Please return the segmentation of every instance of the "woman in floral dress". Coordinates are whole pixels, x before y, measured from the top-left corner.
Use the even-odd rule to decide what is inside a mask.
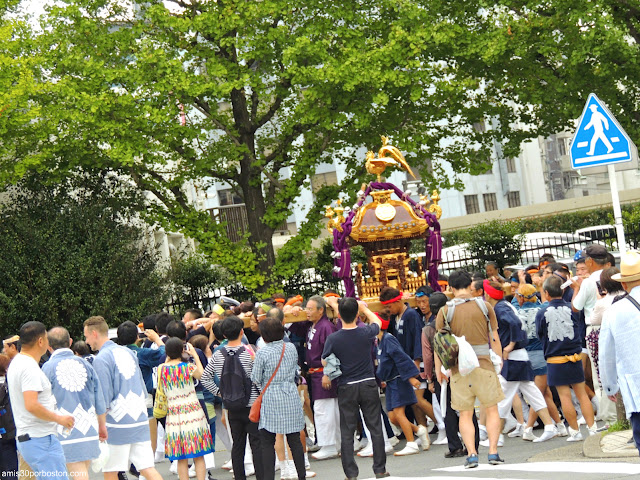
[[[206,470],[204,455],[213,452],[213,443],[208,423],[196,395],[193,378],[200,379],[203,372],[203,367],[193,346],[188,343],[183,343],[179,338],[170,338],[165,345],[165,349],[167,356],[167,362],[161,365],[158,370],[158,388],[163,389],[167,399],[165,454],[171,461],[178,460],[178,473],[180,480],[188,480],[188,459],[194,459],[197,480],[205,480]],[[184,347],[189,356],[194,359],[195,364],[184,361],[183,356]]]

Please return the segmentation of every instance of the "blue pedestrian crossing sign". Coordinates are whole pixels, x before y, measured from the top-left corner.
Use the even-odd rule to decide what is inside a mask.
[[[625,162],[632,160],[632,152],[636,152],[636,147],[603,102],[601,102],[595,94],[590,93],[571,144],[570,155],[573,169],[579,169]]]

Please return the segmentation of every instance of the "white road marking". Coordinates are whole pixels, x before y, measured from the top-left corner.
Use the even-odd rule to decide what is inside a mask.
[[[640,474],[640,464],[628,463],[585,462],[532,462],[530,463],[511,464],[507,463],[503,465],[493,466],[481,463],[478,467],[473,469],[473,471],[494,471],[498,470],[537,472],[560,472],[594,474],[604,474],[611,475],[615,474],[624,475],[636,475]],[[464,471],[469,472],[463,465],[457,466],[434,469],[434,471],[451,472],[460,472]]]

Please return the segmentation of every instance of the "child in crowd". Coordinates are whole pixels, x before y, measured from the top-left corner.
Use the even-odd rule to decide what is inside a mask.
[[[386,405],[390,421],[401,429],[405,436],[407,443],[404,449],[393,454],[397,456],[416,454],[420,451],[414,437],[414,433],[419,437],[425,451],[429,448],[430,444],[426,427],[413,424],[408,420],[405,414],[405,406],[417,404],[414,388],[419,388],[420,382],[417,378],[420,372],[411,358],[405,353],[397,339],[386,331],[390,322],[383,320],[381,316],[382,329],[378,335],[378,343],[377,358],[378,362],[377,377],[386,384]]]

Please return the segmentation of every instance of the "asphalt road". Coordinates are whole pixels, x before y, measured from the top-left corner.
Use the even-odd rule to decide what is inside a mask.
[[[480,467],[472,470],[463,469],[464,458],[445,459],[446,446],[433,445],[429,451],[406,457],[387,456],[387,469],[393,477],[442,479],[455,480],[465,478],[504,479],[575,480],[616,479],[640,479],[640,459],[635,459],[620,461],[595,461],[585,458],[582,453],[582,442],[568,443],[565,438],[557,438],[543,443],[526,442],[520,439],[506,439],[505,445],[499,449],[499,453],[505,460],[505,465],[491,466],[487,464],[487,448],[480,447]],[[322,480],[342,480],[344,476],[339,458],[321,461],[311,460],[311,467],[317,474],[316,478]],[[210,470],[212,478],[219,480],[232,480],[232,474],[219,467],[231,457],[227,451],[219,451],[215,453],[217,468]],[[356,458],[360,469],[359,479],[373,479],[372,458],[361,458]],[[178,480],[177,475],[169,473],[169,464],[166,460],[156,466],[163,478],[170,480]],[[91,474],[92,480],[101,478],[101,475]],[[404,441],[396,446],[396,452],[403,447]],[[583,435],[588,434],[583,426]],[[279,478],[278,471],[275,479]],[[130,474],[130,480],[134,480]]]

